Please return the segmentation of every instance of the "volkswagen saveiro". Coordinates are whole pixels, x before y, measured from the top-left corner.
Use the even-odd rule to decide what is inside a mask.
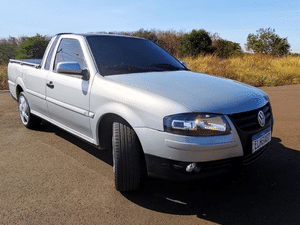
[[[245,165],[253,162],[262,155],[271,139],[273,119],[269,98],[266,93],[253,87],[231,80],[205,74],[192,72],[167,52],[151,41],[132,37],[108,35],[95,35],[57,34],[50,42],[42,60],[11,60],[8,67],[9,87],[13,97],[18,100],[19,112],[22,123],[29,129],[40,124],[41,119],[48,121],[61,128],[102,149],[112,149],[116,190],[129,191],[138,189],[143,173],[149,176],[175,180],[190,180],[234,170],[235,165]]]

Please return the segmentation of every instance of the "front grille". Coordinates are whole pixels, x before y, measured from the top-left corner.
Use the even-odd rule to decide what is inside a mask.
[[[264,112],[265,118],[265,124],[269,124],[269,123],[271,119],[272,112],[271,111],[270,103],[267,103],[265,106],[259,109],[254,110],[246,112],[239,113],[235,114],[229,115],[233,120],[239,129],[246,131],[256,130],[260,128],[262,127],[259,125],[257,117],[260,110]]]
[[[264,130],[268,127],[273,126],[272,115],[272,111],[269,101],[267,104],[262,107],[258,109],[245,112],[228,115],[231,120],[235,126],[240,138],[243,147],[244,155],[245,156],[251,155],[252,153],[252,136]],[[260,110],[264,112],[265,116],[265,126],[261,127],[258,121],[258,114]]]

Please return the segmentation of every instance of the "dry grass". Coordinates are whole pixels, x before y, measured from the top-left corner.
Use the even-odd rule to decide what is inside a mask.
[[[4,66],[0,65],[0,90],[8,90],[8,83],[7,70],[7,66]]]
[[[240,56],[227,59],[221,59],[215,56],[210,55],[204,56],[200,56],[197,58],[185,58],[184,61],[186,61],[188,66],[191,70],[224,77],[237,80],[254,86],[274,86],[290,84],[300,84],[300,56],[288,56],[280,58],[262,54],[244,54]]]

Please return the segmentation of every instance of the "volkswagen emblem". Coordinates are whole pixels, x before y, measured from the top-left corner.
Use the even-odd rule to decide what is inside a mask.
[[[264,127],[265,125],[265,116],[263,112],[261,111],[259,111],[258,114],[258,121],[261,127]]]

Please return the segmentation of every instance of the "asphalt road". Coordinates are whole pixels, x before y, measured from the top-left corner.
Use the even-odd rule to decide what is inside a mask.
[[[28,130],[20,122],[17,110],[17,102],[13,100],[9,93],[0,93],[0,217],[0,224],[215,224],[300,224],[300,88],[300,84],[291,86],[271,87],[261,88],[269,94],[275,117],[275,123],[272,141],[267,151],[259,161],[247,167],[237,175],[227,175],[186,183],[175,183],[153,179],[147,180],[143,188],[136,192],[128,194],[121,194],[114,189],[111,154],[107,151],[100,151],[80,140],[50,124],[46,123],[38,130]]]

